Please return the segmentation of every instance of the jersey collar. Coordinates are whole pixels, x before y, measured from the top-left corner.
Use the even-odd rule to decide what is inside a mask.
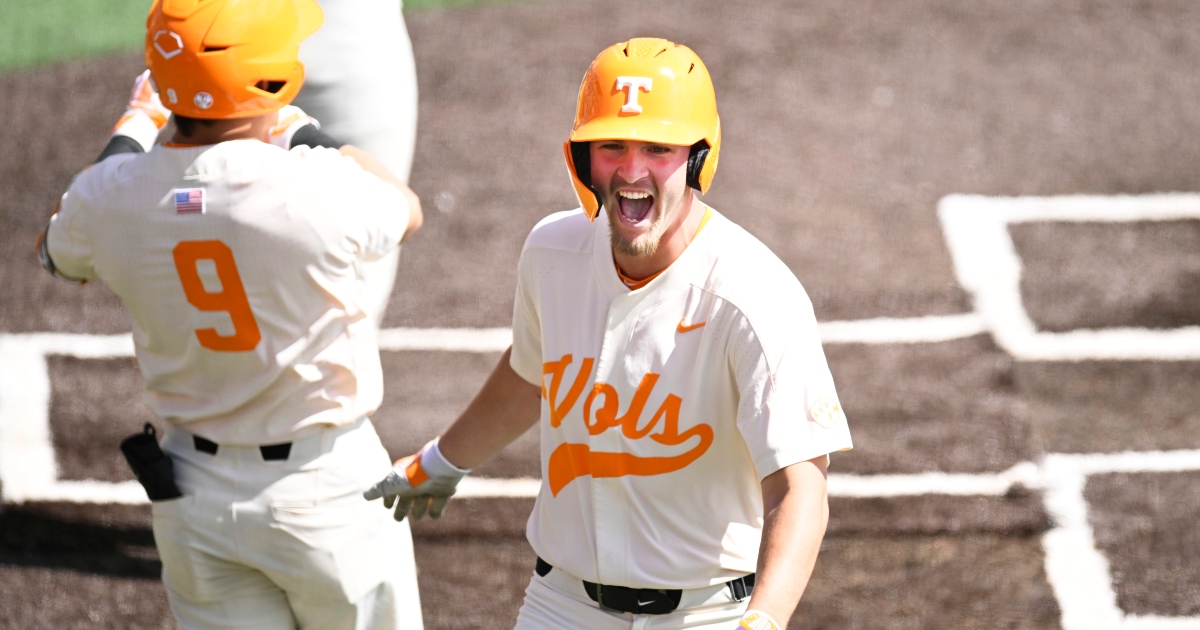
[[[606,216],[598,216],[593,224],[592,262],[597,281],[610,299],[615,300],[633,297],[640,299],[647,295],[666,291],[672,293],[678,288],[684,288],[692,283],[696,273],[710,257],[709,252],[712,234],[724,219],[716,210],[706,206],[711,212],[711,217],[679,257],[647,284],[639,289],[631,291],[618,276],[612,253],[610,239],[610,227]]]

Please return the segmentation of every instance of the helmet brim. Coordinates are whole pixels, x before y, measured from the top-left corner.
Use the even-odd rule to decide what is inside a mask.
[[[690,146],[705,138],[705,131],[701,126],[691,122],[641,116],[625,118],[596,118],[576,128],[570,135],[571,142],[588,142],[598,140],[629,140],[681,146]]]

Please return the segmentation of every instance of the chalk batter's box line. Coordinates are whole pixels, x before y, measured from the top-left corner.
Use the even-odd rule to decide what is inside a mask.
[[[949,194],[938,202],[938,214],[960,284],[973,295],[975,309],[1000,346],[1018,360],[1039,361],[1132,360],[1190,361],[1200,359],[1200,326],[1164,330],[1126,327],[1049,333],[1038,331],[1025,309],[1020,291],[1022,265],[1008,229],[1009,224],[1037,222],[1100,222],[1111,223],[1200,219],[1200,195],[1192,192],[1134,196],[991,197]]]

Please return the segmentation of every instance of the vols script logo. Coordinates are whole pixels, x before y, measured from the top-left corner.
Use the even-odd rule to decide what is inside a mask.
[[[548,481],[554,497],[575,478],[589,475],[594,478],[619,477],[628,475],[651,476],[677,471],[687,466],[704,454],[712,444],[714,435],[711,425],[699,424],[681,433],[677,427],[682,399],[669,393],[647,423],[642,422],[647,403],[661,375],[648,372],[642,379],[624,413],[618,415],[621,407],[618,393],[611,384],[595,382],[583,405],[583,421],[590,435],[598,435],[608,430],[619,429],[625,438],[631,440],[649,439],[661,445],[671,447],[681,446],[695,438],[699,440],[690,450],[670,456],[641,457],[628,453],[592,452],[588,444],[563,443],[551,453],[548,463]],[[567,354],[557,361],[543,363],[542,397],[548,401],[551,427],[557,428],[576,405],[592,372],[594,358],[584,358],[568,390],[560,401],[559,393],[567,368],[573,364],[573,355]],[[550,378],[548,388],[544,380],[547,374]]]

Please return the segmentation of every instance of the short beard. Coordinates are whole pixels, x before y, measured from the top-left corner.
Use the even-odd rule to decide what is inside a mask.
[[[646,257],[651,256],[656,252],[666,228],[665,213],[657,213],[657,207],[650,210],[656,214],[649,230],[632,241],[626,239],[617,233],[619,209],[614,205],[611,211],[606,211],[610,225],[610,240],[611,246],[616,253],[632,257]]]

